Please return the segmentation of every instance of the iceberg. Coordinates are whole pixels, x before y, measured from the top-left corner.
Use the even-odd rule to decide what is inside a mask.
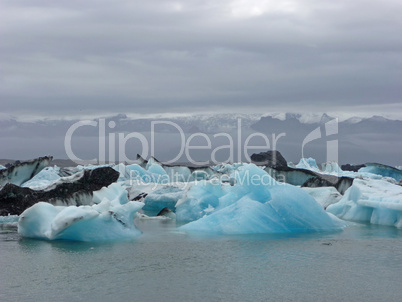
[[[165,208],[175,211],[175,206],[178,201],[182,198],[186,191],[185,189],[187,186],[191,186],[191,183],[180,183],[182,184],[174,183],[165,184],[151,183],[146,184],[137,184],[128,188],[127,189],[129,193],[129,200],[141,200],[144,202],[144,206],[143,210],[148,212],[149,215],[153,214],[155,215]]]
[[[162,209],[167,208],[171,210],[175,210],[175,206],[178,200],[179,200],[183,197],[184,191],[178,187],[170,185],[165,185],[158,188],[154,190],[147,195],[144,200],[144,206],[143,210],[148,211],[159,213]]]
[[[163,167],[157,164],[153,164],[146,166],[149,168],[145,169],[137,164],[133,164],[125,167],[125,180],[130,182],[131,185],[135,184],[140,185],[138,184],[151,183],[169,183],[170,181],[169,177]]]
[[[83,170],[70,176],[60,178],[44,189],[42,190],[35,190],[25,187],[21,187],[8,183],[0,191],[0,214],[5,215],[9,214],[14,215],[19,215],[25,210],[37,202],[44,201],[60,206],[75,205],[91,205],[93,192],[98,190],[105,186],[109,185],[118,179],[119,173],[109,167],[102,167],[90,170]]]
[[[391,183],[385,180],[371,179],[355,179],[352,186],[346,191],[344,196],[339,202],[328,207],[327,211],[342,219],[359,222],[398,227],[402,229],[402,187]]]
[[[9,183],[13,184],[18,186],[32,178],[44,168],[52,161],[53,157],[49,156],[40,157],[39,158],[22,162],[17,162],[9,167],[4,169],[0,169],[0,187],[2,187]]]
[[[219,200],[219,198],[223,197],[228,189],[228,184],[222,184],[217,181],[209,181],[203,180],[198,182],[195,182],[189,185],[188,191],[184,194],[182,198],[177,201],[176,206],[176,216],[177,220],[187,222],[196,220],[201,218],[215,210],[221,204],[225,203],[225,200]]]
[[[211,167],[214,171],[216,171],[220,173],[226,174],[230,174],[232,173],[239,168],[245,164],[241,163],[235,163],[231,164],[224,163]]]
[[[399,169],[392,167],[380,164],[374,163],[367,163],[365,167],[361,168],[358,172],[363,173],[370,173],[384,177],[389,177],[394,178],[399,183],[402,179],[402,171]]]
[[[300,169],[304,169],[316,172],[320,172],[320,171],[317,164],[315,159],[311,158],[302,158],[296,166],[296,168]]]
[[[176,206],[176,216],[178,220],[193,220],[179,228],[185,231],[198,231],[222,234],[278,233],[297,232],[331,231],[340,230],[345,227],[345,223],[328,213],[307,193],[300,188],[287,184],[277,182],[266,172],[253,164],[246,164],[231,175],[236,181],[234,185],[222,184],[216,181],[206,181],[195,184],[188,191],[186,197],[179,201]]]
[[[8,215],[6,216],[0,216],[0,224],[14,223],[18,222],[19,216],[17,215]]]
[[[340,168],[337,162],[327,162],[322,164],[322,173],[328,174],[343,175],[344,175],[344,171]],[[345,176],[347,176],[346,174]]]
[[[62,177],[59,175],[60,169],[60,168],[56,166],[52,167],[47,167],[42,170],[31,179],[29,181],[25,182],[20,186],[25,187],[27,187],[34,190],[42,190],[48,187],[58,181]]]
[[[172,182],[187,182],[193,180],[192,177],[192,172],[190,168],[185,166],[166,166],[165,164],[164,168],[169,178]]]
[[[49,203],[41,202],[37,203],[23,212],[20,216],[18,222],[18,233],[25,237],[48,240],[98,241],[105,241],[134,238],[138,237],[141,233],[134,224],[134,216],[145,204],[135,201],[129,201],[127,196],[128,194],[124,188],[119,189],[115,183],[109,188],[102,189],[100,193],[96,197],[97,201],[101,200],[100,203],[90,206],[55,206]]]
[[[99,204],[106,200],[111,200],[118,201],[117,205],[118,204],[119,204],[123,205],[128,203],[129,201],[128,195],[128,191],[121,186],[121,185],[117,183],[113,183],[109,185],[109,186],[101,188],[100,190],[96,191],[93,192],[92,201],[95,204]]]
[[[330,205],[338,202],[342,197],[342,196],[335,187],[302,187],[302,189],[310,195],[325,209]]]

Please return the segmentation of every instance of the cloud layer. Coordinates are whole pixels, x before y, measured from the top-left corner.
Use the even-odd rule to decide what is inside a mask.
[[[138,1],[71,1],[29,0],[21,1],[1,0],[0,5],[0,93],[2,112],[16,115],[29,114],[43,116],[55,114],[76,115],[92,113],[142,113],[215,111],[282,111],[313,110],[324,111],[338,110],[353,111],[374,108],[373,112],[378,113],[378,107],[387,112],[397,110],[401,113],[402,79],[402,2],[393,0],[377,1],[317,1],[239,1],[174,1],[160,0]]]

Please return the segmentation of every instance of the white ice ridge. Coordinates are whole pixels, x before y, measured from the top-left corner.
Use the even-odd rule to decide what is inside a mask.
[[[311,158],[302,158],[296,166],[296,168],[303,169],[312,170],[310,171],[318,172],[320,171],[318,167],[315,159]]]
[[[18,223],[18,233],[25,237],[49,240],[56,240],[58,239],[80,241],[104,241],[133,238],[138,237],[141,233],[134,225],[134,214],[143,207],[143,203],[135,201],[129,201],[127,195],[127,191],[116,183],[99,191],[96,197],[97,204],[90,206],[70,206],[66,207],[58,206],[54,206],[48,203],[40,202],[24,211],[20,216]]]
[[[234,186],[212,181],[202,181],[195,184],[190,188],[185,197],[176,204],[176,216],[178,220],[191,221],[179,229],[187,231],[198,231],[222,234],[280,233],[293,232],[307,232],[340,230],[344,227],[345,223],[328,213],[307,193],[298,187],[278,182],[271,178],[268,173],[252,164],[247,164],[242,166],[230,176],[236,179]]]
[[[355,179],[352,186],[346,192],[342,199],[337,203],[329,206],[327,210],[342,219],[360,222],[398,227],[402,229],[402,186],[396,185],[384,180],[370,179]]]
[[[308,193],[310,195],[325,209],[330,205],[338,202],[342,197],[342,196],[335,187],[318,187],[314,188],[306,187],[301,188]]]
[[[61,178],[59,174],[60,168],[56,166],[52,167],[47,167],[40,171],[39,173],[29,180],[21,185],[23,187],[27,187],[35,190],[39,190],[44,189],[48,187],[56,182]]]

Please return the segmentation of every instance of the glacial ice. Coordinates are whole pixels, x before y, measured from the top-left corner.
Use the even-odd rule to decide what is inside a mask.
[[[193,185],[184,198],[176,204],[176,219],[190,222],[179,228],[185,231],[198,231],[222,234],[276,233],[291,232],[304,232],[319,231],[340,230],[345,226],[344,222],[325,212],[321,206],[308,194],[301,189],[291,185],[276,182],[263,170],[252,164],[246,164],[230,176],[236,179],[234,186],[213,181],[204,181]]]
[[[17,215],[8,215],[6,216],[0,216],[0,224],[13,223],[18,222],[19,216]]]
[[[340,167],[339,166],[337,162],[330,161],[328,162],[322,163],[322,169],[319,168],[314,158],[302,158],[296,166],[289,165],[292,163],[288,163],[288,165],[294,168],[310,170],[310,171],[317,172],[323,174],[328,174],[340,176],[350,176],[348,175],[343,175],[344,173]]]
[[[39,202],[21,214],[18,223],[19,233],[26,237],[54,240],[58,239],[88,241],[97,241],[134,238],[141,233],[134,225],[134,217],[141,219],[168,219],[164,217],[152,217],[139,212],[142,208],[149,215],[159,212],[165,208],[172,210],[171,218],[187,223],[179,228],[185,231],[197,231],[221,234],[240,234],[327,231],[340,230],[348,224],[340,219],[402,227],[402,187],[397,185],[399,170],[380,165],[369,165],[358,172],[342,171],[336,163],[324,163],[321,172],[313,158],[300,160],[297,167],[324,174],[354,177],[354,183],[343,196],[333,187],[303,188],[275,181],[267,172],[270,168],[258,167],[253,164],[222,164],[207,168],[196,169],[183,166],[165,166],[153,158],[145,164],[109,165],[121,174],[117,182],[94,192],[90,199],[91,205],[79,206],[55,206],[47,203]],[[62,181],[73,181],[82,174],[84,169],[94,169],[101,166],[83,166],[75,168],[78,173],[65,177],[60,177],[60,168],[55,166],[44,169],[29,181],[25,182],[23,186],[38,189],[51,188]],[[302,185],[306,179],[314,176],[296,170],[285,180]],[[2,220],[15,220],[19,217],[9,217]],[[134,199],[142,202],[129,201]]]
[[[311,158],[302,158],[296,166],[296,168],[310,170],[316,172],[320,172],[320,171],[316,162],[315,159]]]
[[[127,188],[129,192],[129,199],[132,200],[138,198],[138,196],[146,196],[143,200],[144,206],[143,210],[148,212],[148,214],[156,214],[160,212],[163,208],[168,208],[175,212],[175,206],[178,200],[179,200],[184,196],[186,192],[186,188],[193,186],[191,182],[187,183],[171,183],[167,184],[153,183],[139,183]]]
[[[402,228],[402,187],[380,179],[360,179],[356,178],[351,186],[345,193],[343,197],[339,202],[329,206],[327,209],[328,212],[332,213],[342,219],[359,222],[383,225],[392,226]]]
[[[42,157],[32,160],[26,161],[20,163],[16,163],[8,168],[4,169],[1,169],[0,178],[0,187],[1,187],[8,183],[14,184],[19,186],[30,179],[38,173],[50,163],[53,157],[46,156]]]
[[[203,179],[210,179],[221,173],[214,170],[213,168],[205,167],[197,169],[184,166],[164,166],[156,160],[151,158],[145,166],[145,168],[138,164],[125,165],[121,163],[113,167],[117,171],[120,173],[119,182],[126,182],[128,186],[139,185],[149,183],[169,184],[170,183],[185,183],[195,181],[199,181]]]
[[[148,169],[143,169],[140,165],[136,164],[132,164],[127,166],[120,164],[114,168],[121,173],[119,181],[129,181],[131,185],[143,183],[169,183],[170,181],[169,177],[163,167],[157,164],[148,165]]]
[[[384,177],[389,177],[393,178],[398,182],[402,180],[402,171],[396,168],[379,164],[371,163],[366,164],[366,167],[361,168],[358,172],[361,173],[370,173]]]
[[[127,191],[118,184],[112,184],[112,185],[99,191],[95,199],[100,203],[90,206],[70,206],[66,207],[60,206],[54,206],[48,203],[40,202],[25,210],[20,216],[18,223],[18,233],[25,237],[49,240],[56,240],[60,239],[64,240],[85,241],[103,241],[134,238],[142,233],[134,226],[134,216],[145,204],[135,201],[128,201]]]
[[[395,179],[396,183],[402,180],[402,172],[397,168],[392,167],[380,164],[372,163],[367,163],[365,167],[361,168],[358,172],[348,171],[343,171],[340,167],[337,162],[330,162],[322,163],[322,169],[320,170],[317,165],[315,159],[311,158],[302,158],[299,163],[295,166],[296,168],[309,170],[315,172],[326,175],[334,175],[339,177],[346,176],[344,177],[359,178],[386,179],[392,182],[391,178]],[[302,184],[303,181],[307,180],[305,176],[301,175],[298,177],[302,180],[297,179],[297,171],[293,171],[292,175],[286,175],[287,181],[290,183],[297,185]]]
[[[148,211],[156,212],[156,213],[160,212],[164,208],[168,208],[175,211],[175,206],[178,200],[180,200],[184,194],[184,191],[178,187],[171,185],[165,185],[156,189],[151,192],[145,197],[144,202],[145,206],[144,206],[143,210]]]
[[[346,176],[348,175],[343,175],[344,173],[344,172],[339,166],[337,162],[327,162],[322,164],[322,173],[328,174],[332,174],[341,176]]]
[[[190,169],[188,167],[184,166],[165,166],[164,168],[169,178],[172,182],[188,182],[193,180],[192,177],[192,173]]]
[[[92,202],[96,204],[99,204],[106,200],[112,200],[117,204],[123,205],[129,203],[128,193],[126,189],[124,189],[121,185],[117,183],[113,183],[107,187],[103,187],[102,189],[93,192]]]
[[[223,163],[212,167],[212,169],[220,173],[228,174],[232,173],[239,168],[245,164],[241,163],[235,163],[231,164]]]
[[[330,205],[338,202],[342,197],[342,196],[335,187],[316,187],[312,188],[308,187],[302,187],[302,189],[310,195],[325,209]]]
[[[20,186],[25,187],[27,187],[36,190],[42,190],[46,188],[57,181],[61,178],[59,174],[60,168],[56,166],[52,167],[47,167],[42,170],[32,178],[28,181],[24,183]]]
[[[189,186],[188,191],[176,204],[176,214],[177,220],[184,221],[193,221],[201,218],[217,208],[220,202],[219,198],[225,195],[225,191],[227,191],[229,184],[221,184],[217,181],[207,181],[203,180],[199,182],[194,183]],[[222,203],[226,202],[223,199]]]

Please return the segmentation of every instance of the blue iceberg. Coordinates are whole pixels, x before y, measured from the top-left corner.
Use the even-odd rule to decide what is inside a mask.
[[[194,184],[189,190],[186,197],[179,201],[176,206],[176,216],[178,220],[191,221],[179,228],[185,231],[198,231],[222,234],[278,233],[297,232],[330,231],[341,230],[346,224],[332,215],[327,213],[308,193],[295,186],[277,182],[265,171],[252,164],[248,164],[241,167],[230,176],[235,179],[235,185],[223,184],[212,180]]]
[[[319,169],[315,159],[311,158],[304,158],[300,159],[299,163],[295,166],[296,168],[310,170],[316,172],[320,172],[320,169]]]
[[[327,211],[337,216],[342,219],[366,223],[398,227],[402,229],[402,187],[381,179],[358,179],[356,178],[351,187],[345,193],[340,201],[328,207]]]
[[[383,177],[389,177],[393,178],[398,182],[402,181],[402,171],[396,168],[380,164],[374,163],[368,163],[367,162],[366,167],[361,168],[358,172],[363,173],[370,173],[382,176]]]
[[[27,187],[36,190],[42,190],[48,187],[58,181],[62,177],[59,175],[60,169],[60,168],[56,166],[52,167],[47,167],[42,170],[32,178],[29,181],[25,182],[20,186],[25,187]]]
[[[127,195],[127,191],[118,184],[113,184],[108,188],[101,189],[102,194],[98,194],[95,198],[99,203],[91,206],[70,206],[66,207],[62,206],[55,206],[51,204],[43,202],[39,202],[26,210],[20,215],[18,223],[18,233],[25,237],[49,240],[99,241],[103,241],[134,238],[139,236],[142,233],[134,226],[134,216],[145,204],[135,201],[129,201]]]

